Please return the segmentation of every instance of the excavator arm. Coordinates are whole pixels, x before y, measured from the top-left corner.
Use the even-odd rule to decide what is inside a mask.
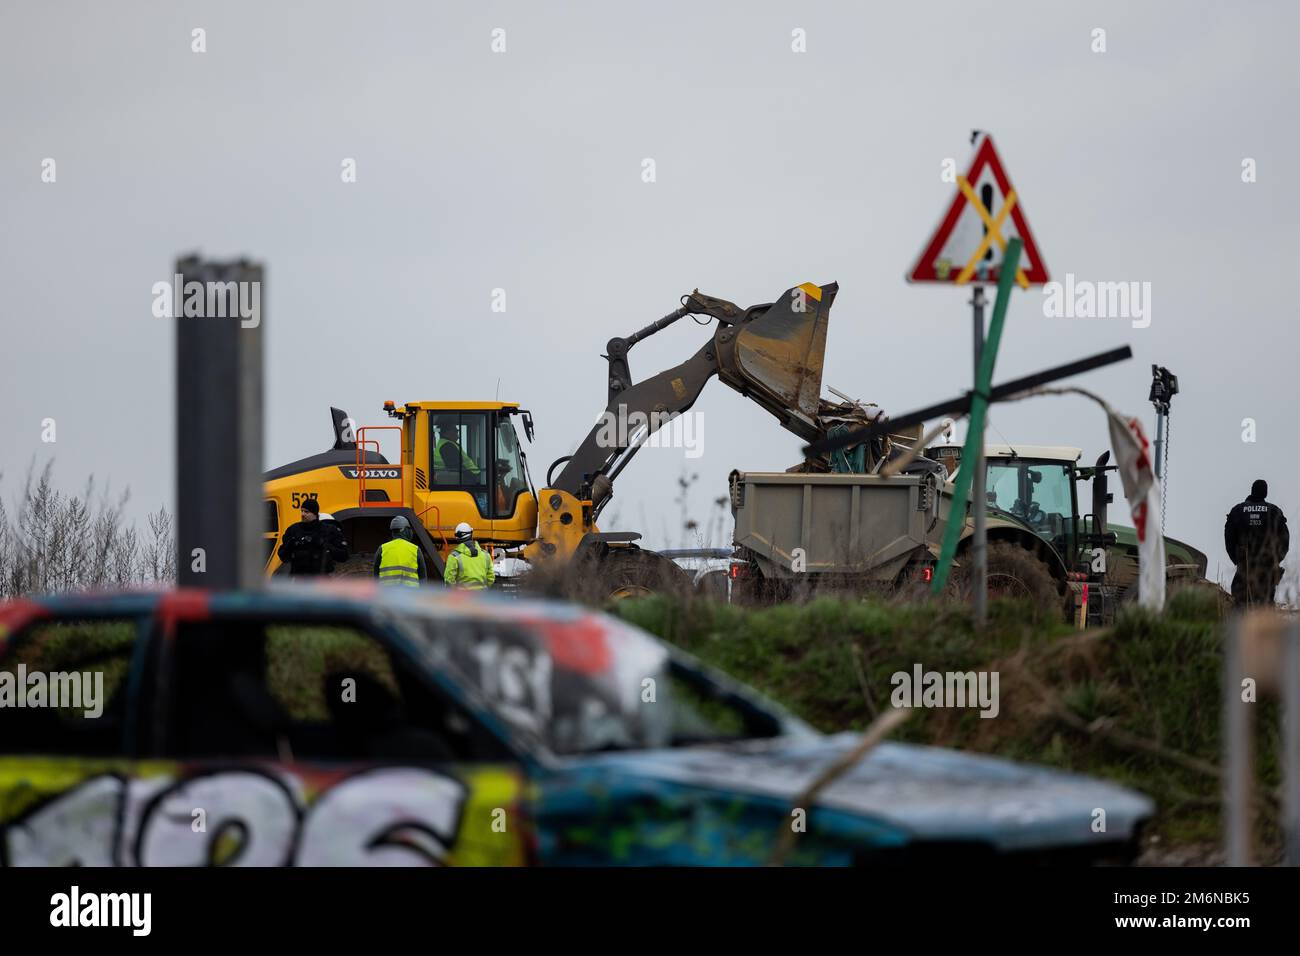
[[[608,401],[604,414],[571,457],[559,460],[550,467],[565,466],[549,487],[592,501],[592,518],[612,495],[612,482],[653,433],[692,406],[713,375],[773,414],[784,427],[809,443],[824,434],[818,415],[828,316],[839,286],[834,283],[823,286],[808,283],[788,290],[777,301],[745,308],[695,291],[684,297],[680,308],[627,337],[610,339],[605,356],[609,366]],[[712,337],[693,356],[677,366],[634,384],[627,359],[632,346],[688,315],[706,315],[718,321]]]

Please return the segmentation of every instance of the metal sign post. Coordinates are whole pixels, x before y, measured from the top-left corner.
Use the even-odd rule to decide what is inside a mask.
[[[981,357],[970,399],[969,425],[962,460],[962,466],[958,468],[939,560],[931,584],[934,593],[941,593],[945,585],[961,538],[965,515],[973,488],[983,489],[982,466],[966,467],[967,462],[979,463],[982,459],[984,430],[988,407],[993,400],[994,391],[991,382],[1011,293],[1014,272],[1020,256],[1021,241],[1014,237],[1008,245],[1007,260],[1010,268],[1001,275],[987,342],[981,344]],[[986,598],[984,591],[976,585],[974,597],[978,615],[985,610]],[[978,521],[982,520],[982,502],[976,501],[972,509]]]
[[[1251,864],[1251,847],[1253,788],[1253,705],[1243,703],[1240,697],[1243,676],[1245,672],[1243,657],[1241,623],[1239,618],[1231,624],[1226,636],[1224,651],[1222,729],[1224,753],[1222,786],[1223,790],[1225,862],[1227,866],[1246,866]]]
[[[1224,643],[1222,698],[1222,790],[1225,862],[1227,866],[1255,865],[1256,806],[1261,784],[1256,780],[1255,727],[1254,713],[1264,695],[1274,695],[1281,703],[1280,761],[1283,772],[1281,823],[1283,831],[1283,866],[1300,866],[1300,623],[1269,611],[1258,611],[1236,616],[1227,625]]]
[[[939,223],[906,275],[907,281],[972,286],[976,391],[985,347],[984,308],[986,302],[983,286],[994,282],[1009,289],[1001,280],[1007,270],[1022,289],[1049,281],[1049,275],[1026,218],[1023,206],[989,134],[977,130],[972,133],[973,152],[964,175],[955,176],[957,189]],[[976,448],[962,457],[975,473],[970,484],[974,527],[969,553],[973,575],[974,609],[976,625],[982,628],[987,615],[987,564],[985,451],[981,424]],[[1008,253],[1013,244],[1020,254],[1012,262]]]
[[[191,256],[176,262],[172,312],[176,327],[176,533],[178,586],[229,589],[253,588],[261,583],[263,567],[262,428],[263,369],[262,354],[263,266],[245,261],[214,263]]]
[[[984,628],[987,616],[987,546],[986,523],[986,474],[984,434],[982,426],[977,441],[972,481],[973,538],[970,546],[975,623],[977,628]],[[980,386],[979,376],[985,341],[984,307],[985,299],[983,285],[975,285],[971,302],[973,309],[974,337],[973,345],[974,361],[973,388],[977,391]],[[972,417],[971,428],[975,424]]]
[[[1223,648],[1223,851],[1228,866],[1255,866],[1256,801],[1260,787],[1256,779],[1255,710],[1262,695],[1274,695],[1282,705],[1281,761],[1282,765],[1282,865],[1300,867],[1300,623],[1269,611],[1253,611],[1230,620]],[[1247,693],[1248,683],[1253,683],[1253,693]]]

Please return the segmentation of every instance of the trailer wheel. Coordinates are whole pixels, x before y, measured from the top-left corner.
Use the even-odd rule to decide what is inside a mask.
[[[707,570],[694,585],[694,591],[697,596],[723,603],[729,603],[731,593],[729,573],[725,569]]]

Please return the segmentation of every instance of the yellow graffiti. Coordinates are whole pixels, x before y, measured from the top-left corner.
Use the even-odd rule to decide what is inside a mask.
[[[524,822],[521,818],[522,795],[519,774],[493,769],[472,771],[461,778],[469,791],[456,841],[450,852],[449,863],[458,866],[521,866],[525,861],[523,838]]]

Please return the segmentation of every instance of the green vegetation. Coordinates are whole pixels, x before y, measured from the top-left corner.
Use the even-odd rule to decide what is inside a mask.
[[[921,664],[926,671],[992,670],[1000,674],[1000,714],[983,720],[976,710],[919,709],[895,736],[901,740],[975,750],[1112,779],[1153,796],[1159,809],[1151,834],[1157,847],[1210,846],[1220,841],[1219,723],[1222,623],[1215,595],[1188,589],[1173,595],[1163,616],[1129,609],[1113,628],[1083,632],[1037,620],[1028,606],[1013,601],[994,601],[986,634],[975,635],[969,613],[962,605],[821,599],[805,604],[753,609],[697,601],[683,606],[652,598],[618,605],[618,614],[761,690],[825,732],[864,728],[890,702],[892,674]],[[1279,708],[1265,700],[1256,713],[1256,754],[1261,782],[1260,841],[1269,854],[1278,852]]]
[[[370,638],[350,627],[324,626],[273,626],[266,627],[267,685],[286,714],[296,722],[321,722],[329,720],[325,682],[328,675],[352,676],[366,674],[385,686],[395,695],[399,694],[391,663],[385,651]]]
[[[81,672],[87,680],[95,673],[103,673],[103,704],[113,700],[126,679],[135,635],[135,624],[128,621],[73,620],[38,624],[22,637],[13,639],[8,662],[0,667],[0,671],[17,674],[19,665],[24,665],[28,673]],[[86,720],[84,707],[68,707],[57,708],[60,718],[71,723]]]
[[[267,680],[271,692],[293,721],[328,721],[325,680],[328,675],[355,676],[363,673],[398,694],[397,683],[387,653],[370,638],[351,627],[273,625],[266,628]],[[15,673],[20,663],[30,672],[80,671],[86,673],[102,672],[105,702],[113,700],[126,678],[136,634],[135,622],[111,619],[40,623],[14,642],[8,662],[0,670]],[[59,713],[67,720],[82,720],[81,708],[60,708]]]

